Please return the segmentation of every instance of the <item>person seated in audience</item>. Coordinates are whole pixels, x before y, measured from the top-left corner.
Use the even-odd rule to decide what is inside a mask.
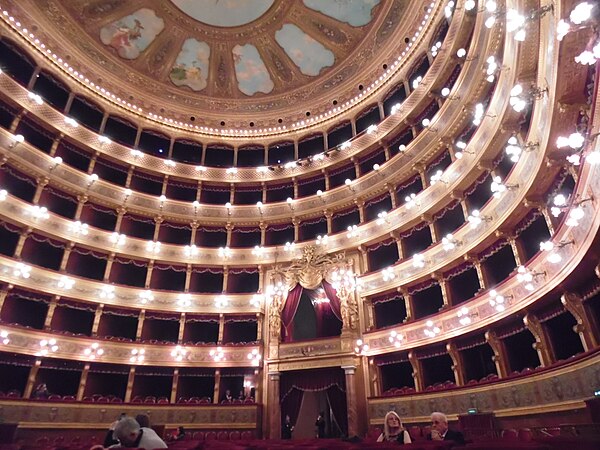
[[[230,402],[234,399],[233,398],[231,394],[231,392],[228,388],[225,392],[224,401]]]
[[[119,444],[111,446],[111,448],[123,447],[134,448],[142,448],[147,450],[151,450],[161,448],[167,448],[166,443],[157,435],[155,431],[150,428],[144,427],[140,427],[139,423],[132,417],[127,416],[119,420],[114,429],[114,437],[119,440]]]
[[[45,383],[41,383],[37,385],[32,394],[32,398],[37,399],[48,399],[48,398],[50,394],[48,390],[47,386]]]
[[[125,417],[126,417],[126,413],[121,413],[117,418],[110,426],[108,431],[105,437],[103,445],[105,447],[109,447],[113,445],[115,445],[119,443],[117,439],[114,436],[114,430],[118,422]]]
[[[431,432],[425,437],[429,440],[440,441],[442,440],[447,441],[452,441],[458,444],[465,444],[465,440],[462,433],[458,431],[454,431],[449,429],[446,415],[440,412],[435,412],[431,414]]]
[[[242,390],[239,391],[238,400],[244,400],[246,398],[244,394],[244,391]]]
[[[135,418],[135,419],[141,427],[149,428],[151,427],[150,423],[150,419],[148,415],[146,414],[138,414]]]
[[[184,440],[186,435],[185,430],[183,426],[179,426],[176,433],[174,435],[174,440],[178,441],[180,440]]]
[[[384,418],[384,430],[377,440],[377,442],[397,442],[401,444],[408,444],[412,443],[410,435],[403,427],[399,415],[394,411],[389,411]]]

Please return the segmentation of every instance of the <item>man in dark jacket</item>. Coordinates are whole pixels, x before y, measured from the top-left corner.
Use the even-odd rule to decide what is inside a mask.
[[[448,423],[446,415],[440,412],[435,412],[431,414],[431,432],[427,436],[427,440],[437,440],[452,441],[458,444],[465,444],[464,436],[461,432],[448,429]]]

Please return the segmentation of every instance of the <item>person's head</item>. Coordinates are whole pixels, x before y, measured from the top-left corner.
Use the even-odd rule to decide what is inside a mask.
[[[178,434],[181,435],[185,434],[185,430],[183,426],[179,426],[178,429]]]
[[[138,414],[135,418],[135,419],[141,427],[150,428],[150,420],[148,415],[144,414]]]
[[[226,395],[231,395],[231,391],[228,389],[225,391]]]
[[[140,425],[134,418],[126,416],[119,421],[116,425],[113,434],[114,437],[119,440],[122,446],[129,447],[133,446],[140,433]]]
[[[446,415],[440,412],[433,412],[431,415],[431,426],[432,430],[436,430],[438,433],[443,434],[448,430],[448,424]]]
[[[325,414],[324,411],[320,411],[319,414],[319,416],[323,418]]]
[[[285,422],[287,423],[291,422],[291,419],[289,415],[286,415],[285,418]]]
[[[395,434],[402,428],[402,424],[399,415],[394,411],[389,411],[384,418],[384,432],[386,435]]]

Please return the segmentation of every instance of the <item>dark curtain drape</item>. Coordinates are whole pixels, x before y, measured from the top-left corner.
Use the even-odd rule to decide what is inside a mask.
[[[281,314],[281,318],[283,327],[282,332],[282,342],[290,342],[293,337],[293,319],[297,310],[303,290],[302,285],[298,284],[289,292],[284,307]]]
[[[347,421],[345,375],[344,371],[340,368],[326,368],[322,369],[317,369],[285,372],[281,374],[280,389],[281,416],[283,422],[286,414],[290,415],[292,425],[296,422],[302,401],[303,392],[307,391],[312,392],[317,392],[326,391],[328,400],[335,419],[344,434],[347,434]]]
[[[334,314],[338,320],[342,321],[340,306],[341,303],[339,298],[334,287],[329,283],[325,280],[323,280],[322,285],[326,295],[330,302],[331,309]]]
[[[348,426],[347,425],[347,412],[346,395],[345,391],[340,390],[339,386],[332,386],[326,390],[327,398],[333,415],[332,420],[336,423],[340,430],[340,434],[347,435]]]
[[[297,421],[302,402],[304,390],[293,388],[288,391],[286,396],[282,399],[281,404],[281,416],[282,424],[285,420],[286,415],[290,416],[291,425],[295,425]]]

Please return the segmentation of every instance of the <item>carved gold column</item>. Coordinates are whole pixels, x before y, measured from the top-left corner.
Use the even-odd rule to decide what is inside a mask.
[[[405,302],[406,316],[404,323],[414,319],[414,305],[413,298],[406,288],[402,287],[398,287],[397,290],[402,296]]]
[[[141,309],[139,313],[138,320],[138,326],[136,332],[136,341],[142,340],[141,339],[145,317],[145,309]]]
[[[415,354],[414,350],[410,350],[408,353],[408,358],[413,370],[412,374],[415,386],[415,390],[418,392],[422,392],[424,389],[424,382],[422,370],[422,365],[420,361]]]
[[[104,304],[99,304],[96,309],[94,317],[94,319],[92,327],[91,334],[92,337],[96,337],[98,333],[99,325],[100,320],[103,313]]]
[[[224,328],[225,322],[224,315],[225,314],[221,313],[219,315],[219,320],[218,339],[218,343],[221,344],[223,339],[224,333]]]
[[[367,366],[368,372],[368,380],[370,380],[370,391],[369,396],[381,396],[380,368],[375,363],[375,358],[368,358],[368,362]]]
[[[57,303],[60,298],[60,296],[54,296],[50,302],[48,308],[47,314],[45,320],[44,326],[44,330],[49,330],[50,328],[53,317],[57,304]]]
[[[497,373],[500,378],[504,378],[508,376],[509,372],[509,368],[508,361],[504,344],[494,331],[490,330],[485,333],[485,337],[486,341],[491,348],[494,354],[492,359],[496,366]]]
[[[465,382],[464,366],[462,356],[456,346],[455,342],[450,342],[446,344],[446,348],[451,358],[453,363],[451,367],[453,371],[455,379],[456,386],[464,386]]]
[[[544,367],[551,365],[555,361],[552,345],[545,329],[543,325],[536,316],[529,312],[522,320],[535,339],[533,347],[537,352],[541,365]]]
[[[598,330],[595,326],[595,324],[584,304],[581,297],[574,293],[566,293],[561,296],[561,302],[565,307],[569,313],[571,313],[578,323],[572,328],[580,337],[584,351],[588,351],[598,346]]]
[[[173,376],[172,387],[170,397],[170,403],[172,404],[176,404],[177,398],[177,394],[179,375],[179,369],[177,368],[175,369],[174,370]]]
[[[31,368],[28,377],[27,382],[24,393],[23,398],[28,399],[30,398],[34,387],[38,371],[41,364],[41,359],[36,359],[34,364]]]
[[[78,387],[78,390],[76,396],[76,400],[78,401],[82,401],[84,396],[85,389],[90,368],[90,363],[86,363],[83,369]]]
[[[355,382],[356,384],[355,374],[356,366],[350,365],[352,366],[342,366],[345,372],[346,393],[347,409],[348,432],[348,436],[354,436],[359,434],[358,430],[359,426],[358,421],[358,408],[356,394],[356,389]]]
[[[2,289],[0,292],[0,312],[1,312],[6,298],[10,290],[13,289],[14,286],[11,284],[9,284],[6,289]]]
[[[133,389],[133,386],[135,378],[135,374],[136,370],[134,366],[130,367],[127,384],[124,402],[128,403],[131,401]]]
[[[186,320],[186,313],[182,312],[180,316],[179,324],[178,340],[178,344],[182,344],[184,335]]]
[[[221,374],[219,369],[218,368],[215,372],[215,381],[213,393],[213,404],[217,404],[219,403],[220,391],[220,384]]]
[[[268,394],[268,403],[267,403],[269,419],[269,423],[268,438],[273,439],[279,439],[281,436],[281,419],[280,396],[280,372],[276,371],[270,371],[268,374],[268,384],[267,388]]]

